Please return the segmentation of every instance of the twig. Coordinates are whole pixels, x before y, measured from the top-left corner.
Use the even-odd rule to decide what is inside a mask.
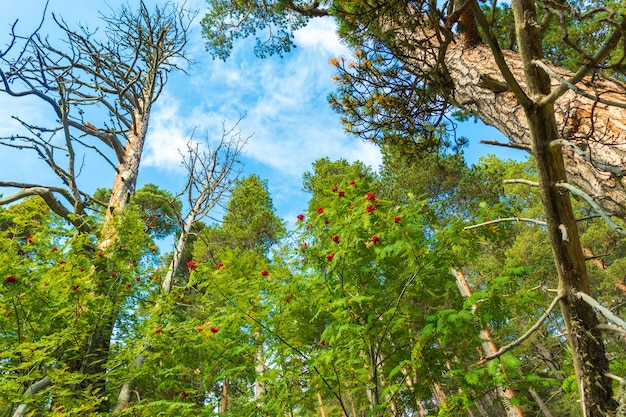
[[[491,224],[502,222],[507,222],[511,221],[518,222],[527,222],[532,223],[543,226],[545,226],[548,224],[544,221],[530,218],[509,217],[507,218],[502,218],[488,221],[470,226],[465,227],[463,230],[468,230],[484,226]]]
[[[564,86],[572,90],[578,94],[591,100],[597,102],[611,106],[622,108],[626,108],[626,103],[609,100],[604,99],[594,95],[578,87],[560,76],[546,65],[546,64],[539,60],[534,60],[532,63],[540,67],[550,75],[560,82]]]
[[[537,330],[550,314],[555,307],[563,296],[563,294],[559,294],[554,299],[550,305],[536,323],[525,333],[520,337],[514,341],[507,345],[502,347],[495,353],[487,356],[481,359],[479,365],[502,356],[502,355],[523,342],[527,339]]]

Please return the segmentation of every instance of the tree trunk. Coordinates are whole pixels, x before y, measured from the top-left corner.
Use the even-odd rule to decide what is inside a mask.
[[[622,181],[622,169],[626,168],[626,144],[623,139],[626,128],[626,109],[599,103],[569,90],[554,103],[554,116],[559,137],[585,151],[579,155],[569,148],[563,149],[567,174],[571,182],[595,199],[598,204],[610,213],[622,217],[626,216],[626,185]],[[482,44],[467,49],[460,37],[455,37],[447,48],[443,61],[452,83],[452,99],[455,105],[503,133],[512,143],[531,150],[530,127],[523,108],[506,82],[488,45]],[[406,46],[394,45],[392,49],[408,71],[423,74],[426,70],[435,68],[437,55],[432,51],[440,46],[434,41],[434,34],[426,29],[418,29],[409,35],[403,27],[394,29],[408,39],[407,45],[417,45],[429,38],[431,50],[409,50]],[[595,79],[592,85],[586,77],[579,87],[585,92],[617,102],[625,103],[623,92],[619,93],[609,82]],[[522,88],[527,88],[520,54],[504,50],[503,58]],[[562,78],[567,79],[574,74],[560,68],[549,67]],[[552,90],[560,86],[562,82],[552,77],[548,82]],[[493,80],[505,89],[493,87]],[[593,164],[587,161],[593,156]]]
[[[319,391],[316,392],[318,393],[316,393],[320,411],[320,416],[322,417],[326,417],[326,414],[322,397]]]
[[[107,212],[105,219],[105,227],[110,219],[117,211],[121,211],[126,205],[135,192],[138,172],[145,141],[148,129],[148,123],[150,115],[150,105],[146,105],[142,112],[136,112],[134,119],[136,123],[128,135],[123,157],[117,166]]]
[[[220,406],[220,412],[225,415],[228,409],[228,377],[225,377],[223,383]]]
[[[496,386],[497,395],[501,402],[505,412],[508,417],[523,417],[522,409],[518,406],[514,406],[510,403],[514,396],[514,392],[512,390],[501,385]],[[455,277],[459,291],[464,298],[470,297],[472,293],[471,289],[463,272],[460,270],[453,268],[452,273]],[[483,340],[482,347],[483,352],[487,355],[491,355],[497,352],[497,348],[489,330],[490,329],[482,329],[480,332],[480,338]],[[476,305],[472,305],[472,311],[476,310]]]
[[[556,186],[567,181],[562,150],[560,146],[554,144],[560,137],[554,108],[551,102],[542,100],[552,91],[548,74],[533,62],[542,58],[538,27],[531,24],[537,20],[534,5],[528,0],[513,0],[512,4],[523,67],[523,73],[527,86],[527,98],[523,107],[536,166],[550,241],[559,279],[559,292],[564,295],[560,303],[571,349],[573,362],[581,398],[581,404],[584,416],[596,417],[605,416],[616,410],[617,402],[613,399],[612,380],[605,375],[610,371],[601,333],[597,328],[598,320],[592,307],[573,294],[579,291],[589,294],[590,290],[585,261],[578,233],[577,223],[568,192]]]

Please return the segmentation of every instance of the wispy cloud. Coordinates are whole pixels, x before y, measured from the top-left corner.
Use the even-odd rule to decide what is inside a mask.
[[[171,98],[163,99],[154,115],[146,164],[169,169],[168,164],[177,163],[172,156],[180,141],[165,139],[180,137],[180,130],[195,127],[214,130],[221,119],[232,122],[244,113],[246,117],[239,126],[245,134],[253,134],[247,147],[246,157],[274,171],[273,175],[301,176],[314,160],[324,156],[354,160],[358,159],[377,168],[380,162],[380,154],[374,146],[345,135],[339,123],[339,117],[329,107],[326,97],[334,88],[332,81],[332,69],[328,63],[329,58],[349,53],[336,36],[333,21],[320,19],[296,33],[296,37],[299,47],[290,55],[282,59],[273,57],[263,60],[252,57],[252,42],[244,42],[235,49],[231,58],[225,63],[203,57],[192,70],[190,77],[178,77],[168,90],[172,97],[176,89],[177,105],[173,107]]]

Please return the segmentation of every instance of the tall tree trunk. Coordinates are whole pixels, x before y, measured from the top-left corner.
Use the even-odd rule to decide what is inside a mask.
[[[508,417],[523,417],[522,409],[518,406],[514,406],[510,403],[514,396],[514,392],[512,390],[501,385],[496,386],[497,395],[501,402],[505,412]],[[464,273],[460,269],[453,268],[452,273],[456,279],[457,285],[462,296],[466,298],[471,296],[472,292]],[[483,352],[487,355],[491,355],[497,352],[497,348],[489,330],[486,328],[480,331],[480,338],[483,340],[482,347]],[[472,311],[476,310],[476,305],[472,305]]]
[[[536,165],[550,242],[558,273],[560,293],[564,295],[560,303],[571,349],[576,376],[580,393],[583,415],[593,417],[605,416],[615,411],[618,403],[613,399],[612,380],[605,375],[610,371],[601,333],[597,328],[598,320],[593,308],[573,294],[579,291],[589,294],[590,290],[583,250],[579,238],[577,225],[568,191],[558,188],[558,184],[567,181],[561,146],[554,144],[560,138],[553,103],[543,101],[551,92],[550,80],[547,73],[533,62],[542,58],[542,54],[534,4],[529,0],[513,0],[512,4],[524,73],[527,86],[526,98],[516,97],[522,102]]]

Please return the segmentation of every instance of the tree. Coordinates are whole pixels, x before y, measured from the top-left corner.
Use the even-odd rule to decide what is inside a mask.
[[[6,204],[37,195],[45,200],[51,210],[84,234],[86,257],[113,252],[118,247],[122,231],[115,229],[120,220],[115,218],[126,206],[135,192],[138,171],[153,104],[158,99],[171,71],[180,69],[179,64],[186,61],[184,49],[190,24],[193,16],[182,8],[169,4],[151,11],[141,2],[136,12],[124,5],[116,14],[102,17],[106,25],[103,35],[83,27],[76,31],[54,15],[53,20],[66,38],[62,46],[55,46],[47,37],[37,33],[24,39],[14,36],[8,49],[0,53],[0,91],[16,98],[30,96],[41,100],[52,109],[54,124],[40,125],[30,122],[23,116],[16,116],[23,129],[10,137],[0,138],[3,146],[34,151],[50,168],[61,185],[33,184],[11,181],[0,181],[0,186],[20,189],[16,193],[0,199],[0,204]],[[125,298],[112,293],[108,300],[110,304],[82,348],[86,351],[81,363],[76,365],[83,378],[74,387],[75,391],[105,392],[105,371],[111,348],[111,337]],[[81,188],[78,178],[84,167],[83,157],[94,155],[112,169],[112,185],[109,201],[97,201]],[[98,294],[107,294],[117,281],[103,265],[95,262],[94,277]],[[98,205],[106,206],[103,222],[99,223],[91,216]],[[107,110],[107,116],[98,114],[98,105]],[[106,400],[97,405],[102,410],[107,409]],[[16,44],[23,39],[23,45]]]
[[[213,147],[208,139],[202,146],[191,139],[188,141],[186,153],[183,157],[183,164],[188,174],[187,184],[178,196],[186,195],[189,209],[186,215],[182,215],[182,208],[177,199],[172,198],[164,204],[153,198],[156,190],[153,186],[141,188],[134,199],[144,216],[146,225],[161,224],[172,218],[171,212],[177,217],[175,223],[179,229],[177,241],[161,285],[161,297],[166,300],[176,278],[184,277],[182,285],[189,283],[189,275],[197,266],[191,259],[190,239],[194,229],[225,197],[232,187],[233,178],[239,174],[236,168],[238,160],[246,141],[240,133],[234,131],[236,126],[230,129],[223,129],[221,139]],[[129,403],[134,380],[130,379],[121,386],[114,412],[119,412]],[[133,360],[131,368],[139,368],[146,358],[143,353]],[[181,267],[185,260],[185,254],[189,259],[185,272]],[[148,214],[156,207],[156,219]],[[148,192],[152,195],[147,198],[140,198]],[[157,304],[155,316],[161,312]],[[149,342],[144,346],[142,352],[149,348]],[[168,227],[159,227],[165,231]],[[166,211],[165,217],[161,212]]]
[[[334,15],[338,21],[340,34],[355,47],[356,62],[333,61],[339,71],[339,93],[330,100],[343,115],[347,129],[379,143],[403,146],[409,144],[421,152],[437,152],[448,143],[440,129],[452,106],[497,127],[517,146],[526,148],[535,158],[545,217],[559,280],[560,302],[571,347],[584,416],[597,416],[614,413],[617,407],[608,373],[609,366],[596,315],[592,307],[576,294],[591,291],[569,192],[585,195],[597,211],[623,215],[624,192],[621,183],[623,157],[619,148],[623,116],[623,53],[625,19],[622,6],[608,7],[599,2],[555,3],[513,0],[507,32],[515,34],[514,51],[504,51],[495,33],[495,27],[477,1],[447,2],[439,6],[431,2],[377,2],[345,1],[297,3],[279,0],[275,2],[236,2],[229,8],[215,8],[205,21],[205,34],[210,35],[209,47],[219,56],[232,45],[228,42],[251,31],[238,31],[241,25],[219,26],[215,22],[224,21],[224,10],[255,28],[265,28],[264,14],[286,16],[284,20],[268,20],[288,32],[288,16]],[[577,68],[561,69],[549,61],[553,56],[572,56]],[[288,45],[284,37],[274,38],[277,45]],[[565,45],[566,49],[559,55],[550,52]],[[491,17],[496,16],[497,6],[494,2]],[[577,187],[568,184],[568,177]]]

